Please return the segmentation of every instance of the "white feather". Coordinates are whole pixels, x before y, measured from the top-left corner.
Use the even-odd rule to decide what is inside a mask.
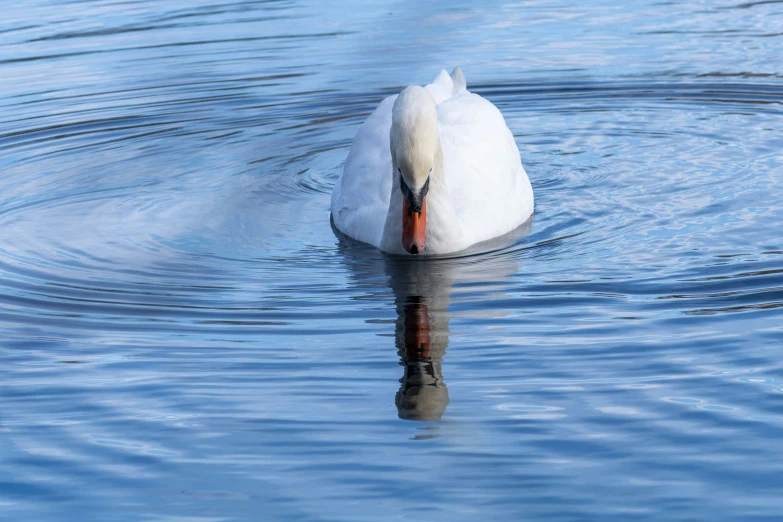
[[[500,111],[489,101],[467,90],[462,72],[457,67],[450,77],[444,69],[426,88],[436,104],[439,134],[443,158],[443,176],[445,188],[429,187],[428,206],[438,198],[448,198],[453,212],[441,219],[431,219],[428,209],[427,246],[423,255],[452,253],[512,231],[527,220],[535,210],[533,192],[513,137]],[[397,95],[386,98],[361,126],[355,137],[342,174],[333,191],[331,206],[335,226],[346,235],[393,253],[403,253],[400,236],[384,238],[385,223],[399,191],[393,171],[389,137],[392,124],[392,111]],[[389,237],[397,232],[386,230]]]

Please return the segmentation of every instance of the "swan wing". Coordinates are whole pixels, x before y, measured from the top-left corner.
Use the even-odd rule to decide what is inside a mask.
[[[392,108],[397,95],[385,98],[381,103],[360,127],[354,139],[341,177],[337,182],[332,193],[331,206],[332,216],[336,227],[344,233],[360,241],[380,247],[386,216],[388,211],[392,180],[389,138],[392,116]]]
[[[438,105],[439,128],[444,157],[445,178],[453,205],[468,244],[472,244],[504,234],[516,228],[529,218],[533,211],[533,192],[527,175],[521,163],[519,151],[513,136],[499,110],[489,101],[476,94],[465,91],[461,91]]]

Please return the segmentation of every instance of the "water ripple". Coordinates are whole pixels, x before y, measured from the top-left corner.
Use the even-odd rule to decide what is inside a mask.
[[[4,363],[0,454],[8,476],[0,485],[0,503],[8,517],[39,520],[220,519],[319,520],[520,520],[774,520],[780,514],[780,416],[783,271],[780,194],[783,189],[783,77],[780,72],[780,8],[775,2],[695,4],[541,2],[503,5],[308,4],[290,1],[56,2],[39,0],[8,5],[0,22],[0,171],[0,355]],[[459,255],[424,261],[398,259],[335,235],[329,222],[329,197],[358,127],[380,101],[409,83],[424,83],[457,56],[472,89],[498,105],[515,137],[536,193],[535,218],[508,236]]]

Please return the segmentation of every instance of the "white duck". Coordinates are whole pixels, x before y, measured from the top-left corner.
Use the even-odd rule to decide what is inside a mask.
[[[472,245],[510,232],[526,221],[533,213],[534,199],[530,182],[521,163],[518,149],[501,113],[491,102],[466,90],[466,81],[458,66],[449,76],[444,69],[427,87],[410,86],[399,94],[386,98],[361,126],[355,137],[342,174],[332,192],[331,209],[334,226],[344,234],[393,254],[446,254],[461,251]]]

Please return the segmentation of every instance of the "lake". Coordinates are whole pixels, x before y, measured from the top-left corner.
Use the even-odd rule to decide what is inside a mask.
[[[0,341],[2,396],[0,403],[0,518],[11,520],[560,521],[778,521],[783,506],[783,2],[729,0],[674,3],[652,1],[386,2],[32,0],[5,5],[0,34]],[[329,201],[358,127],[383,99],[410,84],[425,84],[459,64],[470,89],[497,104],[513,133],[536,196],[535,217],[502,246],[449,260],[404,260],[337,237],[330,226]]]

